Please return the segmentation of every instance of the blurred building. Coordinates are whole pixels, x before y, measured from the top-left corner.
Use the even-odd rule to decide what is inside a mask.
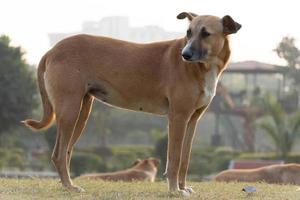
[[[50,45],[52,46],[62,39],[69,36],[80,33],[85,33],[89,34],[107,36],[120,39],[127,40],[135,42],[145,42],[165,40],[178,38],[183,35],[183,33],[175,32],[169,32],[158,26],[154,26],[134,27],[130,26],[129,18],[122,16],[114,16],[108,17],[103,18],[99,21],[87,21],[82,24],[82,30],[72,33],[50,33],[49,35]]]

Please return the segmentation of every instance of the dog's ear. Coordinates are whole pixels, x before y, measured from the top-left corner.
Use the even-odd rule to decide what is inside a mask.
[[[141,159],[137,159],[132,165],[133,166],[135,166],[141,162],[143,161]]]
[[[189,12],[181,12],[181,13],[177,15],[177,19],[183,19],[187,17],[189,20],[190,21],[192,21],[193,18],[199,15]]]
[[[157,167],[160,165],[160,160],[155,158],[153,160],[154,165]]]
[[[223,33],[226,35],[232,34],[237,32],[241,27],[241,24],[240,24],[236,22],[228,15],[227,15],[222,18],[223,29]]]

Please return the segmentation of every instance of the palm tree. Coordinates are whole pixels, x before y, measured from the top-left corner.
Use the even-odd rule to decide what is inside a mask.
[[[264,109],[269,116],[267,119],[260,123],[260,127],[268,134],[273,141],[276,148],[281,157],[285,158],[292,149],[297,137],[300,135],[300,111],[296,112],[296,114],[290,115],[287,114],[279,102],[275,98],[270,95],[266,95],[264,99],[263,104]]]

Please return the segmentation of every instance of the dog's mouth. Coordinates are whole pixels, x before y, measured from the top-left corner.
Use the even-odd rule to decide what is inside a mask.
[[[195,58],[186,59],[186,58],[182,56],[182,60],[185,62],[190,63],[207,63],[207,57],[206,56],[200,57],[196,57],[195,55]]]
[[[183,61],[188,62],[194,63],[196,62],[200,62],[205,63],[206,59],[208,54],[206,50],[195,51],[187,48],[184,48],[181,53],[181,54]]]
[[[185,59],[182,55],[182,59],[184,62],[193,63],[200,63],[198,62],[202,63],[206,63],[205,62],[206,59]]]

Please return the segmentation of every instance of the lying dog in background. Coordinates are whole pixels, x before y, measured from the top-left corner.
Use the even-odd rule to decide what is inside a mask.
[[[290,163],[292,164],[284,164],[272,165],[264,167],[253,169],[236,169],[226,170],[218,174],[214,179],[214,180],[219,181],[223,181],[230,182],[228,181],[250,182],[260,182],[262,181],[267,183],[284,184],[293,184],[300,185],[300,164]]]
[[[128,169],[120,171],[108,173],[99,173],[85,174],[78,177],[78,179],[99,179],[113,181],[124,181],[128,182],[133,181],[147,181],[154,182],[157,173],[157,169],[160,163],[158,159],[154,158],[147,158],[149,159],[139,160],[135,161],[132,167]]]

